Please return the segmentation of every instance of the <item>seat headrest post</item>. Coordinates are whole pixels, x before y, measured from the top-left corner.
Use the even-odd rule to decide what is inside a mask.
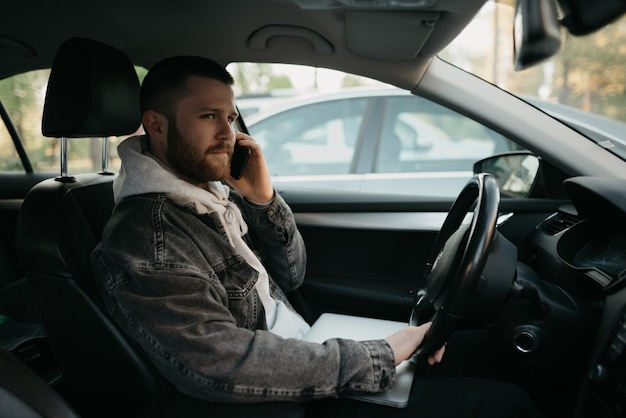
[[[75,178],[73,176],[69,176],[68,171],[68,137],[61,137],[60,146],[60,165],[61,175],[54,180],[65,182],[74,182]]]
[[[61,175],[56,180],[66,182],[75,181],[68,173],[68,163],[67,138],[103,138],[102,174],[110,174],[108,168],[108,137],[128,135],[137,131],[141,123],[141,117],[139,107],[139,80],[131,60],[125,53],[111,46],[94,40],[76,37],[69,39],[60,45],[54,60],[47,86],[42,119],[42,132],[44,136],[61,138]]]
[[[110,171],[109,171],[108,167],[109,163],[109,141],[108,137],[102,137],[102,170],[99,174],[106,175],[113,175],[114,173]]]

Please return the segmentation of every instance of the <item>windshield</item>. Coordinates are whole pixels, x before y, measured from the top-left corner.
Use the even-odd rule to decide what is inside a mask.
[[[515,72],[513,56],[513,34],[514,8],[509,5],[488,1],[473,21],[439,56],[443,59],[496,85],[520,97],[545,111],[626,160],[626,74],[623,70],[626,59],[625,43],[626,35],[626,17],[622,17],[605,28],[590,35],[579,37],[571,36],[566,29],[562,29],[561,49],[555,56],[525,70]]]

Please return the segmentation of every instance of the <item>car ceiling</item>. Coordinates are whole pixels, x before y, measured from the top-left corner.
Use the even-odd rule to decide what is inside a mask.
[[[454,39],[487,0],[436,0],[434,5],[423,8],[406,6],[411,0],[172,0],[123,0],[103,1],[69,0],[63,1],[33,0],[5,2],[0,18],[0,78],[28,70],[50,67],[57,49],[63,41],[76,36],[94,39],[116,47],[127,53],[135,64],[147,67],[164,57],[184,54],[207,56],[225,65],[232,62],[274,62],[302,64],[331,68],[379,79],[409,90],[415,86],[434,55]],[[402,6],[368,7],[383,2]],[[346,6],[338,2],[350,2],[353,6]]]

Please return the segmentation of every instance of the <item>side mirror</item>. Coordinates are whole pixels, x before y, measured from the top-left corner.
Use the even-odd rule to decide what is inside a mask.
[[[540,168],[540,157],[526,152],[514,152],[497,155],[480,160],[474,164],[474,174],[481,173],[488,173],[494,176],[498,183],[501,193],[503,197],[524,198],[529,196],[537,180]]]
[[[560,25],[557,19],[557,12],[555,0],[517,0],[514,21],[514,60],[515,70],[519,71],[534,65],[554,55],[560,49],[561,41]]]

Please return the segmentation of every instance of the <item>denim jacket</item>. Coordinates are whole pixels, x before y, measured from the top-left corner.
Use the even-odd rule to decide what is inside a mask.
[[[280,337],[267,330],[263,307],[254,288],[258,273],[231,247],[221,223],[214,214],[199,214],[192,206],[162,193],[148,193],[129,197],[118,203],[104,231],[102,241],[91,256],[97,282],[107,310],[128,335],[137,342],[163,376],[185,394],[205,400],[222,402],[299,401],[338,396],[353,391],[377,392],[392,386],[395,380],[394,356],[385,340],[359,342],[335,338],[322,344]],[[288,304],[285,294],[299,287],[304,279],[306,255],[303,241],[296,227],[292,212],[279,195],[267,206],[253,205],[234,192],[229,197],[238,205],[248,226],[248,233],[244,238],[263,263],[269,273],[272,296]]]

